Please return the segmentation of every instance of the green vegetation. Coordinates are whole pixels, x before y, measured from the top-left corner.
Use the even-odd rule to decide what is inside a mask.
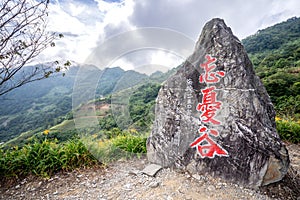
[[[245,47],[249,53],[259,53],[272,50],[276,50],[287,44],[300,38],[300,27],[299,23],[300,19],[296,17],[292,17],[294,18],[289,19],[285,22],[280,23],[270,27],[263,30],[259,30],[256,34],[253,35],[248,37],[242,41]]]
[[[144,84],[133,88],[133,92],[126,92],[125,95],[130,93],[128,108],[130,117],[132,119],[131,124],[126,130],[119,130],[117,120],[122,119],[120,116],[115,116],[111,110],[99,120],[100,130],[94,130],[94,134],[82,137],[83,141],[89,148],[93,155],[103,163],[108,163],[112,161],[133,156],[139,156],[146,153],[146,139],[149,134],[154,116],[154,110],[153,110],[158,92],[160,88],[160,84],[148,82]],[[113,109],[117,109],[124,104],[123,100],[127,100],[123,96],[124,94],[117,94],[121,96],[115,97],[115,101],[111,103],[118,104]],[[111,96],[107,100],[103,99],[102,102],[111,102]]]
[[[284,121],[277,121],[277,129],[282,139],[291,141],[292,142],[299,142],[300,128],[299,130],[300,110],[300,29],[300,18],[295,17],[266,29],[258,31],[255,35],[248,37],[242,41],[254,66],[256,73],[261,79],[274,105],[278,117],[280,118],[289,119]]]
[[[155,101],[162,81],[177,70],[172,70],[165,74],[157,73],[152,74],[149,80],[145,80],[145,76],[132,71],[126,72],[119,68],[106,69],[103,73],[97,89],[97,94],[100,98],[82,106],[82,129],[76,129],[71,110],[71,90],[77,69],[73,68],[64,78],[60,77],[56,86],[57,79],[47,79],[47,83],[40,82],[27,85],[4,96],[6,100],[1,101],[0,112],[0,140],[5,141],[14,136],[14,138],[0,147],[0,178],[6,177],[25,176],[31,174],[47,177],[58,171],[65,171],[83,167],[93,166],[99,163],[106,164],[112,161],[135,156],[140,156],[146,153],[146,139],[149,134],[154,116]],[[261,31],[243,40],[246,49],[254,65],[257,74],[262,80],[274,104],[277,113],[276,122],[278,132],[283,140],[295,143],[300,143],[300,18],[293,18],[287,21]],[[89,122],[90,103],[95,104],[97,108],[96,113],[99,123],[99,127],[93,128],[84,128],[85,123]],[[128,114],[121,115],[124,108],[128,109]],[[14,99],[13,103],[7,99]],[[23,102],[18,104],[17,100]],[[120,115],[115,111],[120,111]]]
[[[146,153],[146,141],[147,135],[146,131],[139,133],[136,129],[132,128],[123,131],[118,128],[110,109],[105,112],[99,111],[98,114],[102,117],[99,122],[101,128],[76,130],[72,119],[72,113],[67,114],[69,120],[67,120],[42,132],[41,129],[26,132],[7,143],[0,149],[0,155],[1,159],[0,168],[1,173],[0,177],[23,176],[31,174],[45,177],[49,177],[54,173],[61,170],[65,171],[87,166],[92,166],[98,163],[106,164],[114,160],[136,156],[140,156]],[[131,104],[132,113],[135,117],[135,122],[152,119],[147,115],[150,113],[149,109],[153,104],[160,86],[155,84],[148,84],[137,88],[132,96],[138,103],[136,106]],[[94,103],[99,107],[107,109],[112,97],[97,99]],[[150,122],[149,123],[143,122],[144,127],[139,130],[149,130]],[[137,107],[140,111],[136,113]],[[136,123],[135,127],[139,126]],[[134,104],[133,100],[131,103]]]
[[[59,133],[46,130],[42,133],[28,139],[26,144],[20,144],[20,146],[0,147],[0,179],[6,177],[17,177],[30,175],[30,174],[44,177],[48,177],[59,171],[70,171],[78,168],[94,166],[100,164],[106,164],[112,161],[135,156],[140,156],[146,152],[146,141],[147,135],[139,134],[136,130],[122,131],[116,128],[115,128],[110,131],[104,131],[105,135],[103,137],[102,133],[91,135],[82,135],[80,140],[77,133],[71,131],[66,134]]]
[[[37,129],[44,130],[61,123],[66,119],[72,119],[72,113],[69,112],[72,108],[72,95],[74,83],[79,67],[73,66],[66,72],[64,77],[60,76],[53,76],[37,82],[30,83],[1,96],[0,115],[0,142],[4,142],[14,138],[25,132]],[[96,90],[96,96],[100,97],[111,94],[113,92],[133,86],[142,82],[148,76],[132,71],[125,71],[118,67],[112,68],[108,68],[102,71],[93,66],[85,66],[86,69],[90,76],[86,77],[82,77],[83,81],[91,79],[99,80]],[[86,95],[83,91],[82,95]]]
[[[139,133],[135,130],[132,129],[128,131],[122,131],[115,129],[112,130],[114,136],[108,139],[103,138],[102,134],[98,135],[96,134],[86,137],[82,138],[83,142],[88,146],[90,152],[103,164],[108,164],[108,163],[116,160],[129,158],[142,155],[146,153],[146,140],[148,135]]]
[[[101,84],[98,85],[97,90],[97,94],[104,96],[107,95],[111,94],[114,90],[115,86],[118,82],[118,81],[124,74],[124,70],[118,67],[114,68],[108,68],[103,71],[101,78]]]
[[[67,120],[42,132],[41,129],[26,132],[17,137],[4,145],[0,150],[1,161],[0,166],[0,178],[14,176],[25,176],[31,174],[47,177],[58,171],[72,170],[79,167],[92,166],[98,163],[105,164],[118,159],[127,158],[134,156],[140,156],[146,153],[146,142],[147,132],[139,133],[136,129],[132,128],[125,130],[120,130],[117,125],[111,111],[108,106],[111,101],[111,95],[110,97],[98,99],[92,102],[98,107],[107,111],[100,110],[98,113],[100,118],[99,123],[100,127],[93,129],[92,128],[76,130],[71,112],[67,114]],[[132,95],[138,103],[137,106],[143,106],[140,113],[132,112],[136,118],[135,123],[142,119],[148,119],[149,109],[155,100],[160,85],[149,84],[138,88]],[[151,122],[139,129],[144,130],[150,126]],[[89,105],[83,105],[88,111]],[[130,106],[136,110],[134,105]],[[145,97],[148,97],[144,100],[141,100]]]
[[[55,139],[45,139],[42,141],[37,140],[30,144],[26,145],[19,149],[18,145],[12,148],[14,149],[8,149],[6,150],[0,149],[0,178],[6,177],[17,176],[25,176],[31,174],[45,177],[49,177],[54,173],[62,170],[66,171],[75,169],[79,167],[90,166],[94,165],[98,162],[86,148],[84,144],[80,140],[76,139],[60,143]]]
[[[104,117],[99,121],[99,125],[101,129],[108,130],[110,130],[114,128],[117,128],[118,126],[112,114],[113,113],[110,113]]]
[[[129,110],[130,116],[132,119],[134,128],[138,129],[140,131],[150,131],[151,126],[154,119],[154,112],[155,100],[158,94],[159,90],[161,86],[160,84],[150,83],[149,83],[139,87],[131,96],[129,100]]]
[[[133,128],[141,132],[149,132],[154,118],[154,112],[155,100],[158,94],[158,92],[161,86],[157,83],[152,83],[148,82],[133,89],[133,91],[129,98],[127,94],[131,92],[126,92],[123,94],[119,94],[120,96],[114,98],[114,102],[112,102],[115,113],[112,113],[112,109],[104,116],[99,120],[99,124],[102,131],[103,130],[109,131],[112,129],[117,128],[120,123],[125,121],[124,117],[129,117],[127,116],[118,116],[119,112],[115,111],[119,109],[121,110],[122,106],[128,106],[129,111],[129,115],[131,120],[129,128]],[[128,98],[128,105],[126,101]]]
[[[71,120],[67,120],[63,122],[62,122],[61,126],[56,126],[52,127],[49,131],[49,134],[47,134],[47,138],[50,139],[57,139],[59,142],[63,142],[68,140],[77,138],[78,137],[78,133],[76,129],[74,127],[74,122],[72,121],[73,126],[70,128],[69,123],[70,121]],[[3,148],[6,149],[15,146],[22,147],[29,144],[32,144],[32,141],[37,141],[35,140],[41,141],[46,138],[42,131],[43,129],[40,128],[35,130],[25,132],[9,141],[5,143],[4,142]],[[65,129],[58,129],[62,127],[66,127],[67,128]]]
[[[148,138],[144,137],[146,136],[140,135],[125,134],[121,136],[117,136],[117,137],[112,139],[112,144],[121,149],[127,152],[139,154],[140,153],[146,153],[146,139]]]
[[[299,121],[297,122],[289,120],[282,120],[284,119],[277,118],[276,120],[277,130],[282,140],[288,141],[294,143],[300,143],[300,125]]]
[[[300,95],[300,78],[299,74],[300,70],[300,18],[292,18],[284,22],[260,31],[254,35],[247,38],[242,41],[254,65],[255,70],[257,74],[262,80],[275,106],[278,113],[289,116],[293,118],[298,118],[299,109],[290,110],[291,106],[282,105],[286,101],[290,101],[293,96],[295,105],[299,104],[297,95]]]
[[[75,78],[76,72],[75,68],[67,73],[65,77],[60,76],[52,77],[36,82],[29,83],[20,88],[16,89],[5,95],[1,96],[0,115],[0,141],[6,141],[20,135],[21,133],[38,129],[43,130],[63,121],[66,118],[64,117],[71,109],[71,96],[74,78]]]

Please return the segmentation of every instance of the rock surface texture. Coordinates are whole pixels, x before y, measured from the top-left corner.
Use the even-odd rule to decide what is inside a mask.
[[[147,142],[148,160],[164,167],[176,167],[190,172],[203,174],[207,173],[243,185],[255,188],[281,180],[287,172],[289,165],[289,156],[286,148],[276,132],[275,113],[273,106],[267,93],[259,78],[255,74],[253,67],[240,41],[233,34],[230,28],[220,19],[213,19],[205,25],[192,55],[182,64],[177,72],[165,82],[159,93],[156,104],[156,116],[152,132]]]

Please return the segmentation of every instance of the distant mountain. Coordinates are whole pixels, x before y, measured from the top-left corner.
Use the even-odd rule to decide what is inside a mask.
[[[262,30],[260,30],[255,34],[242,40],[242,41],[254,66],[256,73],[262,80],[274,104],[278,115],[296,120],[300,120],[300,40],[300,18],[295,17],[283,22]]]
[[[62,118],[57,118],[64,115],[71,110],[71,99],[72,87],[75,79],[77,68],[74,68],[67,72],[65,78],[61,75],[55,76],[39,81],[30,83],[14,90],[0,97],[1,104],[0,105],[0,141],[4,141],[14,137],[23,132],[41,127],[46,128],[62,120]]]
[[[101,70],[94,66],[85,66],[80,68],[79,66],[72,66],[66,73],[64,77],[61,75],[54,76],[40,81],[30,83],[14,90],[0,97],[0,141],[6,141],[17,136],[21,133],[30,130],[43,130],[61,122],[65,119],[65,115],[72,110],[72,99],[73,89],[75,81],[80,85],[79,77],[77,76],[80,70],[84,69],[84,73],[80,73],[80,80],[92,80],[91,84],[97,83],[96,88],[95,96],[89,98],[91,99],[103,96],[108,95],[115,91],[121,90],[139,83],[144,79],[149,77],[134,71],[125,71],[118,67]],[[82,81],[87,84],[79,91],[83,96],[85,95],[84,91],[92,87],[87,81]]]
[[[242,40],[242,42],[246,49],[248,53],[254,54],[257,53],[261,53],[266,51],[275,50],[281,48],[288,43],[292,41],[298,40],[300,37],[300,18],[294,17],[293,17],[284,22],[279,23],[275,25],[262,30],[257,31],[257,33]]]
[[[114,67],[116,68],[106,68],[101,76],[101,84],[100,82],[97,88],[97,94],[103,95],[104,96],[113,92],[115,92],[134,86],[138,84],[143,80],[147,79],[148,77],[147,75],[131,70],[125,71],[119,67]]]
[[[103,73],[101,77],[101,85],[100,82],[97,88],[97,94],[104,96],[109,94],[113,91],[114,91],[115,86],[123,75],[124,75],[125,71],[119,67],[114,67],[116,68],[107,68],[103,70]]]
[[[94,66],[90,65],[85,67],[73,66],[67,71],[65,77],[61,76],[57,76],[28,84],[9,93],[0,97],[0,142],[6,141],[19,135],[24,132],[31,130],[41,131],[60,123],[66,119],[65,115],[71,111],[72,105],[76,107],[86,100],[104,97],[116,92],[122,91],[120,96],[130,94],[126,89],[131,87],[140,88],[144,85],[155,83],[159,84],[164,81],[180,67],[174,68],[166,73],[156,72],[149,76],[133,71],[125,71],[119,67],[112,68],[108,68],[101,70]],[[276,108],[277,113],[300,118],[300,24],[300,18],[295,17],[273,26],[259,31],[255,34],[242,40],[250,58],[254,65],[256,73],[262,80]],[[135,105],[133,98],[129,100],[135,116],[144,105],[140,103]],[[123,98],[115,98],[119,95],[114,95],[113,101],[122,101]],[[72,103],[72,97],[76,92],[77,98]],[[148,86],[157,92],[157,86]],[[142,92],[140,96],[145,95]],[[70,118],[69,113],[67,118]]]
[[[143,124],[148,127],[151,120],[147,114],[154,103],[154,99],[161,83],[178,70],[179,66],[165,73],[155,72],[149,76],[131,70],[125,71],[119,67],[109,68],[101,70],[94,66],[90,65],[85,67],[73,66],[67,71],[65,77],[59,76],[51,77],[41,81],[30,83],[7,94],[0,97],[0,142],[9,140],[27,131],[32,130],[36,132],[44,130],[62,122],[63,127],[70,124],[70,128],[74,126],[70,112],[72,108],[72,102],[74,107],[82,106],[82,102],[99,98],[106,96],[110,99],[110,94],[115,93],[111,99],[117,105],[122,106],[125,100],[129,102],[129,111],[134,124]],[[300,118],[300,18],[292,18],[286,21],[263,30],[260,30],[255,34],[242,40],[250,58],[254,65],[256,73],[262,80],[276,108],[277,113]],[[108,116],[107,120],[103,122],[105,126],[113,124],[111,116]],[[151,102],[141,100],[145,97],[146,100],[151,95]],[[72,101],[72,95],[76,94],[78,98]],[[125,119],[120,118],[121,121]]]

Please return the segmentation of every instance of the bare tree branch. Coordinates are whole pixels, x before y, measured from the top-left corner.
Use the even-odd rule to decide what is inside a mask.
[[[59,72],[61,68],[57,65],[55,66],[43,65],[29,68],[24,66],[35,58],[44,50],[50,46],[55,46],[54,42],[58,37],[56,34],[47,32],[46,29],[47,24],[46,21],[49,0],[2,0],[0,3],[0,96],[10,91],[27,83],[45,78],[55,72]],[[70,64],[68,61],[65,66]]]

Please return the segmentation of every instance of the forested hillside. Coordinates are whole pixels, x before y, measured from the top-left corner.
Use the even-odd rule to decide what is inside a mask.
[[[275,106],[278,117],[296,120],[296,121],[300,119],[300,78],[299,74],[300,70],[300,18],[295,17],[286,21],[265,29],[263,30],[259,30],[256,34],[246,38],[242,42],[247,50],[248,54],[254,65],[257,74],[262,80]]]
[[[6,141],[15,137],[24,132],[31,130],[41,131],[61,122],[67,118],[66,114],[70,112],[72,108],[72,96],[74,83],[79,67],[73,66],[66,72],[64,76],[59,75],[54,77],[50,77],[46,79],[36,82],[32,82],[9,93],[0,97],[0,142]],[[96,96],[101,97],[110,94],[114,91],[130,87],[135,83],[147,78],[147,76],[133,71],[125,71],[118,67],[105,69],[101,71],[93,66],[88,66],[101,72],[95,74],[95,76],[100,73],[101,77],[96,77],[98,81],[98,85],[96,91]],[[135,82],[132,81],[133,78]]]
[[[33,82],[16,89],[0,97],[1,101],[0,110],[0,141],[5,141],[19,135],[21,133],[29,130],[33,130],[39,128],[46,128],[62,121],[64,115],[70,111],[72,99],[71,97],[72,89],[77,70],[77,68],[75,67],[68,71],[64,77],[60,75],[42,80],[37,82]]]
[[[155,101],[162,82],[179,69],[180,65],[166,73],[154,73],[150,77],[133,71],[125,71],[120,68],[106,69],[100,72],[101,77],[96,88],[97,98],[77,107],[87,112],[96,108],[93,116],[85,115],[79,116],[87,122],[92,118],[98,119],[99,123],[97,127],[91,127],[75,128],[75,124],[71,110],[71,96],[74,80],[77,75],[76,67],[67,72],[66,77],[53,78],[27,85],[1,98],[0,113],[0,142],[16,137],[0,146],[0,177],[21,176],[32,174],[46,177],[62,170],[72,170],[79,166],[91,166],[99,162],[104,163],[146,153],[146,139],[149,135],[154,117],[154,111]],[[277,113],[276,121],[278,133],[283,140],[295,143],[300,143],[300,18],[293,18],[284,22],[260,31],[242,41],[254,65],[256,73],[262,80],[275,106]],[[82,79],[90,79],[89,74],[83,74]],[[16,138],[22,131],[31,130]],[[123,108],[128,109],[128,115],[124,114]],[[100,75],[90,70],[90,75]]]
[[[300,78],[299,74],[300,70],[300,18],[291,18],[291,19],[263,30],[260,30],[255,34],[247,38],[242,41],[255,68],[256,73],[262,80],[275,106],[278,117],[290,120],[296,122],[300,119]],[[65,77],[60,76],[51,78],[37,82],[31,83],[1,97],[0,114],[0,141],[6,141],[20,134],[29,130],[33,130],[40,131],[51,127],[70,117],[65,115],[71,111],[73,86],[79,67],[73,67],[67,72]],[[134,71],[124,71],[120,67],[104,69],[101,73],[96,91],[98,97],[106,96],[114,92],[122,90],[133,86],[148,78],[146,75],[138,73]],[[158,85],[147,84],[141,87],[138,94],[135,93],[130,99],[129,106],[134,124],[139,124],[145,127],[145,123],[151,123],[147,115],[149,108],[144,104],[148,104],[147,99],[150,95],[152,99],[158,91]],[[167,79],[177,69],[175,68],[164,74],[160,73],[154,73],[149,80],[159,83]],[[108,116],[108,121],[112,121],[112,116]],[[102,121],[101,123],[105,125],[107,121]],[[298,127],[295,132],[300,131]]]

